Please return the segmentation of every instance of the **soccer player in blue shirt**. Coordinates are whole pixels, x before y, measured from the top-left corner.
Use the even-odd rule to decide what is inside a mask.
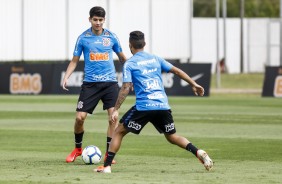
[[[67,68],[62,84],[63,90],[68,90],[67,85],[68,79],[75,69],[82,53],[84,56],[84,78],[80,94],[77,105],[74,129],[75,139],[75,149],[66,157],[66,162],[71,162],[75,161],[76,157],[82,155],[82,143],[84,131],[84,122],[88,113],[92,114],[97,105],[100,100],[103,102],[103,110],[107,109],[108,115],[108,122],[109,124],[107,132],[107,148],[105,158],[107,157],[107,151],[115,128],[117,124],[111,123],[110,114],[112,114],[113,110],[118,94],[118,87],[115,68],[113,61],[113,52],[116,53],[121,63],[125,63],[126,58],[122,51],[122,48],[116,35],[110,31],[103,28],[106,12],[102,7],[97,6],[90,9],[89,15],[90,13],[89,22],[91,23],[91,27],[82,33],[78,38],[75,47],[72,59]]]
[[[144,52],[145,41],[143,32],[138,31],[134,31],[130,33],[129,44],[130,49],[133,55],[123,66],[123,84],[119,92],[118,98],[111,116],[113,123],[116,122],[119,114],[118,110],[128,94],[133,84],[136,96],[136,104],[128,110],[121,119],[120,122],[113,135],[112,141],[109,148],[108,156],[103,166],[100,166],[93,171],[97,172],[106,173],[111,173],[111,163],[119,149],[123,138],[129,132],[139,134],[143,128],[148,122],[152,123],[159,133],[163,133],[167,141],[191,152],[199,159],[207,170],[211,170],[213,166],[213,162],[205,151],[197,148],[184,137],[177,135],[173,118],[162,81],[161,75],[162,71],[167,72],[171,72],[178,76],[190,84],[195,95],[204,96],[204,88],[191,79],[185,72],[169,63],[165,60],[155,55]]]

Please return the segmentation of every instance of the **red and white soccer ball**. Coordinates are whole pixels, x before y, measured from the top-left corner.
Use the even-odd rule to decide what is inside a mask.
[[[101,159],[102,159],[102,155],[101,151],[97,146],[91,145],[86,147],[85,147],[83,151],[81,157],[82,155],[82,159],[85,164],[96,164],[100,163]]]

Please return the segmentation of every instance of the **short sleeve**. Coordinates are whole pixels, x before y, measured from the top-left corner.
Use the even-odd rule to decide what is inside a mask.
[[[123,82],[132,82],[132,78],[130,66],[129,65],[127,60],[123,66]]]
[[[164,59],[160,57],[156,56],[158,61],[160,62],[161,67],[162,71],[169,72],[173,66],[173,65]]]
[[[81,37],[78,37],[75,47],[73,54],[75,56],[81,56],[83,48],[82,44],[82,40]]]
[[[116,34],[113,33],[113,38],[112,36],[113,40],[113,50],[115,53],[119,53],[122,52],[122,48],[118,38],[116,35]]]

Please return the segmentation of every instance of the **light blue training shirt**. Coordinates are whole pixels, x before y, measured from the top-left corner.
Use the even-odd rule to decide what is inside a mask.
[[[136,106],[137,110],[141,111],[152,110],[166,110],[170,109],[168,102],[167,96],[165,92],[162,80],[162,71],[169,72],[173,65],[161,58],[157,56],[141,51],[132,56],[128,61],[126,61],[123,67],[123,82],[132,82],[134,86],[134,90],[136,95]]]
[[[75,56],[81,56],[83,51],[85,64],[84,69],[84,81],[89,82],[117,82],[116,73],[113,58],[113,52],[118,53],[122,52],[122,48],[116,35],[110,31],[106,29],[104,29],[102,34],[98,36],[93,33],[92,32],[90,27],[80,35],[77,40],[73,54]]]

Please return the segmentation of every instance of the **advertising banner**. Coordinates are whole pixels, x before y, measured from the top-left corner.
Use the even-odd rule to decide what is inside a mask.
[[[83,68],[84,70],[84,62],[79,62],[75,70],[70,77],[68,81],[68,87],[69,91],[64,91],[61,86],[62,81],[69,63],[65,62],[63,63],[37,64],[26,64],[22,63],[16,64],[0,64],[0,75],[1,79],[0,88],[0,94],[79,94],[84,75]],[[211,75],[211,63],[201,64],[192,64],[188,63],[182,64],[172,61],[175,66],[181,69],[189,75],[194,80],[205,88],[205,96],[209,96]],[[168,96],[194,96],[191,87],[184,81],[172,73],[163,73],[162,76],[164,87]],[[119,86],[122,86],[122,65],[116,62],[117,77]]]
[[[264,80],[262,96],[269,97],[282,97],[282,67],[266,67],[265,72],[265,76]]]
[[[0,94],[50,94],[50,88],[52,81],[49,79],[52,78],[52,65],[48,64],[34,64],[14,63],[16,64],[10,63],[0,63],[0,80],[1,78],[0,87]]]

